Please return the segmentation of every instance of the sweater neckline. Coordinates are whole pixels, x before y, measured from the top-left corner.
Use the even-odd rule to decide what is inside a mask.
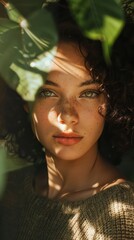
[[[99,205],[99,201],[105,201],[106,203],[106,198],[107,199],[109,195],[112,198],[116,195],[122,192],[124,192],[124,189],[128,189],[133,188],[134,190],[134,185],[133,183],[129,181],[124,181],[126,182],[123,182],[105,189],[93,195],[92,196],[82,200],[77,200],[73,201],[66,199],[51,199],[40,195],[33,190],[33,193],[36,198],[36,200],[40,202],[40,204],[47,204],[48,206],[55,207],[71,207],[69,208],[79,207],[83,205],[89,205],[94,202],[98,202]]]
[[[28,190],[30,194],[31,191],[31,193],[38,203],[42,205],[46,204],[49,206],[54,207],[58,206],[60,207],[64,206],[65,207],[80,207],[78,206],[89,204],[98,202],[99,205],[99,201],[103,201],[106,202],[106,199],[111,198],[122,193],[124,193],[124,191],[130,191],[130,190],[134,192],[134,182],[127,180],[125,181],[109,187],[109,188],[104,189],[88,198],[81,200],[77,200],[73,201],[66,199],[51,199],[45,196],[43,196],[39,194],[34,190],[33,185],[33,168],[31,172],[31,167],[30,169],[30,173],[28,169],[28,173],[27,176],[24,181],[26,180],[25,185],[30,190]]]

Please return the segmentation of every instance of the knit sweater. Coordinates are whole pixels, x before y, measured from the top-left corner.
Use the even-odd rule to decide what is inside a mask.
[[[33,173],[31,168],[25,168],[27,169],[20,170],[15,173],[10,174],[0,206],[0,239],[4,240],[76,240],[128,240],[134,240],[134,183],[129,182],[125,182],[106,189],[85,200],[74,201],[72,202],[68,200],[53,200],[39,195],[33,190],[32,183],[32,175]]]

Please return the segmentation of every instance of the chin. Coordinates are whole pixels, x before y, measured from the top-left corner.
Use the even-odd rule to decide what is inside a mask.
[[[56,151],[49,151],[49,155],[50,155],[54,158],[55,158],[65,161],[73,161],[81,158],[85,156],[87,152],[88,151],[78,151],[78,147],[76,151],[76,149],[71,149],[67,148],[69,149],[61,149],[63,150],[59,149],[61,150],[57,149],[59,150],[56,149]]]

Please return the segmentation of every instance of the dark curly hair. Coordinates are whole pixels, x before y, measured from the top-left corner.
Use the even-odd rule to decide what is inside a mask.
[[[105,62],[100,41],[95,41],[85,38],[75,23],[71,24],[67,22],[62,24],[58,27],[59,37],[59,41],[68,41],[77,43],[81,52],[85,59],[85,65],[94,79],[101,83],[101,90],[107,95],[107,109],[105,127],[102,136],[100,137],[99,144],[100,152],[105,158],[114,163],[118,163],[123,153],[134,145],[134,103],[133,99],[134,87],[133,55],[134,45],[133,24],[130,20],[125,26],[119,37],[113,47],[111,57],[111,64],[109,65]],[[28,113],[24,109],[25,101],[13,90],[8,87],[2,79],[0,81],[0,137],[4,142],[10,153],[15,154],[24,159],[36,162],[42,160],[44,157],[43,147],[38,141],[33,133]]]

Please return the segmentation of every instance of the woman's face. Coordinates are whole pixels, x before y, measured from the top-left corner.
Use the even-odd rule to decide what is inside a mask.
[[[106,100],[104,95],[99,90],[100,85],[94,82],[88,71],[84,65],[84,60],[76,45],[72,43],[60,43],[50,71],[47,80],[38,93],[32,111],[32,123],[34,131],[38,139],[49,154],[63,160],[74,160],[82,157],[86,154],[90,154],[93,150],[97,151],[97,142],[103,130],[104,124],[104,118],[98,111],[98,109],[102,108],[102,114],[105,115],[105,110]]]

